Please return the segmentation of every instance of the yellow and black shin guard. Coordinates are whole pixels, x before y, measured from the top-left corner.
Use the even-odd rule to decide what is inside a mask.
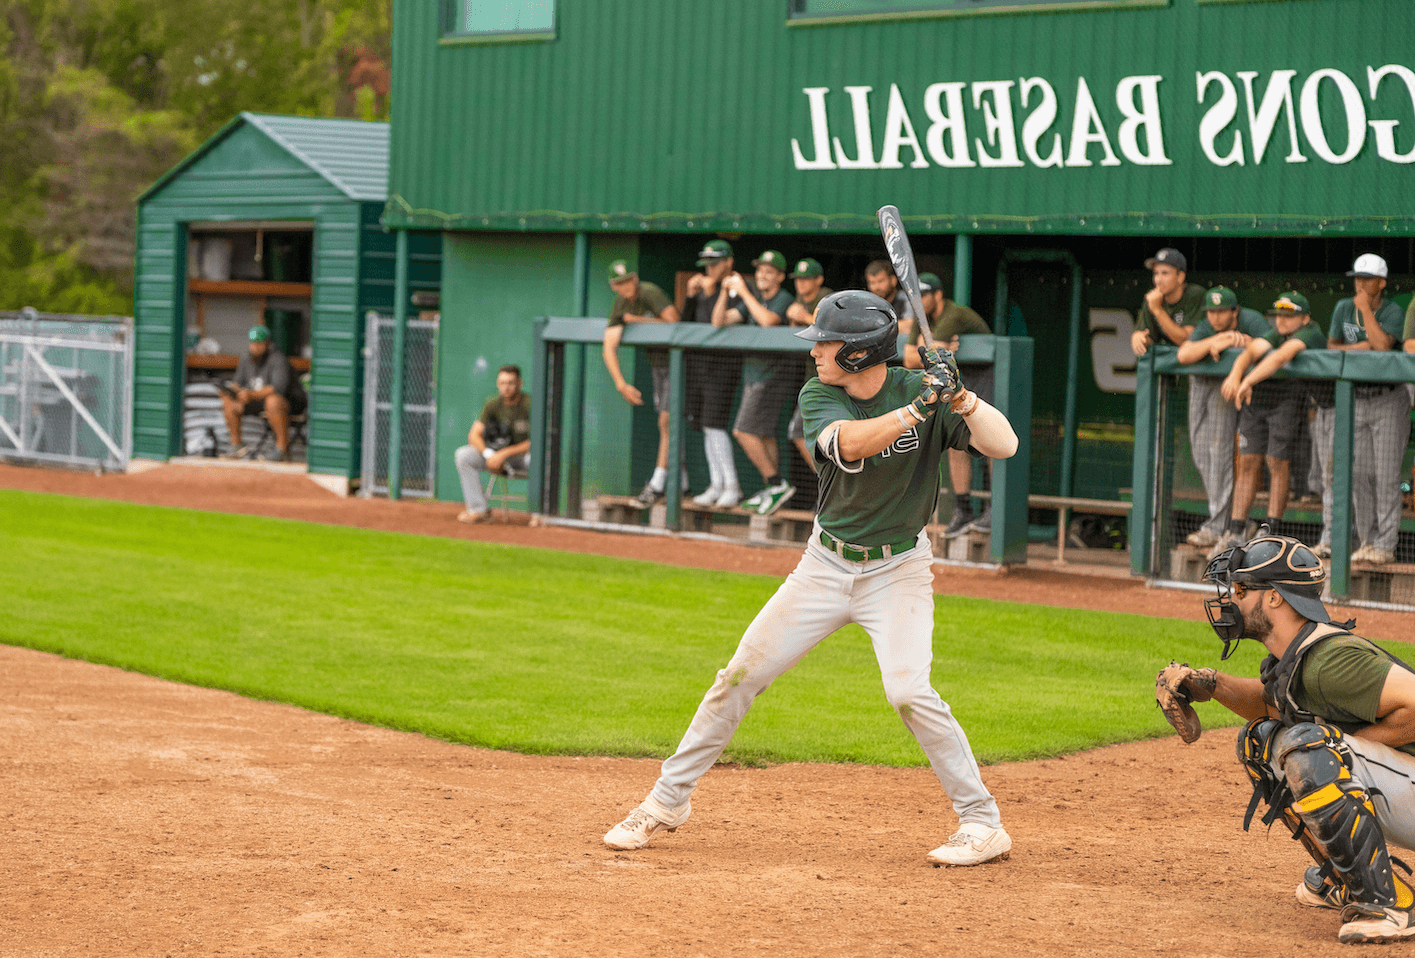
[[[1320,850],[1330,864],[1333,878],[1344,885],[1350,900],[1409,910],[1415,903],[1415,891],[1394,872],[1382,831],[1366,788],[1351,777],[1350,758],[1338,729],[1308,723],[1285,730],[1279,743],[1280,761],[1293,796],[1290,808],[1300,820],[1311,843],[1304,842],[1315,857]]]

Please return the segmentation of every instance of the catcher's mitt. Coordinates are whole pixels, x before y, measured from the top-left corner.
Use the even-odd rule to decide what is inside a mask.
[[[1216,687],[1217,673],[1212,668],[1194,669],[1186,664],[1172,661],[1169,665],[1159,671],[1156,678],[1156,700],[1166,719],[1176,730],[1185,744],[1195,742],[1200,736],[1202,729],[1199,718],[1190,703],[1207,701],[1212,698]]]

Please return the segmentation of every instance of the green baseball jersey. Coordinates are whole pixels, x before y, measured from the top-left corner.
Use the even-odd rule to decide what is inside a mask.
[[[948,299],[939,317],[931,322],[930,327],[935,342],[941,344],[946,343],[956,335],[991,334],[991,330],[987,323],[976,311]],[[919,345],[922,339],[922,331],[916,326],[910,342],[911,347]]]
[[[507,402],[498,394],[487,399],[478,418],[484,425],[484,438],[487,446],[495,450],[526,441],[530,438],[530,396],[523,391],[515,401]]]
[[[1415,338],[1415,298],[1412,298],[1410,305],[1407,308],[1404,319],[1404,325],[1402,338],[1407,341]]]
[[[1357,733],[1377,721],[1380,696],[1388,674],[1394,664],[1361,639],[1339,636],[1320,642],[1304,655],[1297,683],[1293,682],[1293,695],[1299,707],[1318,716],[1347,733]],[[1396,748],[1415,756],[1415,743],[1408,743]]]
[[[1329,328],[1329,337],[1349,345],[1368,341],[1363,319],[1354,304],[1354,298],[1340,300],[1334,309]],[[1405,317],[1397,304],[1389,300],[1383,300],[1375,315],[1379,328],[1397,340],[1393,349],[1401,349],[1405,323]]]
[[[1256,310],[1245,308],[1240,308],[1236,326],[1237,331],[1254,338],[1266,336],[1274,327]],[[1196,326],[1191,336],[1191,342],[1197,342],[1215,335],[1216,331],[1206,316]]]
[[[1206,289],[1196,284],[1187,283],[1180,298],[1176,303],[1165,303],[1164,307],[1177,325],[1195,325],[1205,318],[1204,293]],[[1153,339],[1157,342],[1164,342],[1169,339],[1162,333],[1147,304],[1143,303],[1137,312],[1136,330],[1149,330]]]
[[[625,315],[645,316],[650,315],[657,317],[672,303],[660,287],[650,282],[640,281],[638,293],[631,300],[617,295],[609,315],[608,322],[609,327],[625,325]],[[668,352],[663,349],[649,349],[646,354],[651,365],[665,365],[668,360]]]
[[[934,514],[940,485],[940,466],[945,448],[970,449],[971,433],[964,419],[945,407],[923,423],[912,427],[884,451],[864,459],[861,471],[851,474],[815,451],[819,482],[818,515],[822,527],[840,540],[859,546],[876,546],[904,541],[917,535]],[[854,399],[841,387],[825,385],[817,378],[810,379],[799,393],[806,440],[814,450],[821,432],[833,421],[874,419],[908,403],[919,395],[924,372],[889,366],[881,389],[869,400]]]

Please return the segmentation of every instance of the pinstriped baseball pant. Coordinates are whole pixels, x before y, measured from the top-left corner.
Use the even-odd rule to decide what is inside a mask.
[[[853,621],[869,634],[881,671],[886,698],[919,742],[961,821],[1000,826],[999,807],[983,782],[966,734],[930,683],[934,619],[932,557],[926,536],[921,532],[914,548],[892,558],[862,562],[846,561],[820,544],[818,524],[799,564],[752,621],[728,664],[717,674],[673,756],[666,760],[649,798],[670,812],[685,807],[701,776],[711,768],[732,737],[756,697],[829,635]]]
[[[1192,458],[1203,483],[1208,503],[1209,517],[1202,525],[1217,537],[1225,531],[1232,509],[1234,486],[1234,441],[1239,413],[1232,404],[1224,400],[1220,392],[1221,381],[1215,377],[1194,376],[1189,378],[1188,430]]]
[[[1397,385],[1368,396],[1358,396],[1354,405],[1353,460],[1353,527],[1362,544],[1394,552],[1398,541],[1401,505],[1400,472],[1410,432],[1410,395],[1403,385]]]

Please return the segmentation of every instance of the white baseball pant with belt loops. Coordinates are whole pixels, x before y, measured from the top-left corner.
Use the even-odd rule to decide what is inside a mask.
[[[672,818],[686,805],[701,776],[713,766],[757,696],[828,636],[853,621],[869,634],[881,671],[886,698],[920,744],[961,821],[1001,827],[998,805],[984,784],[965,733],[930,682],[934,620],[932,556],[926,535],[921,531],[913,548],[887,558],[857,562],[844,559],[821,544],[818,523],[801,561],[749,625],[734,654],[706,694],[674,755],[665,761],[648,803]]]

